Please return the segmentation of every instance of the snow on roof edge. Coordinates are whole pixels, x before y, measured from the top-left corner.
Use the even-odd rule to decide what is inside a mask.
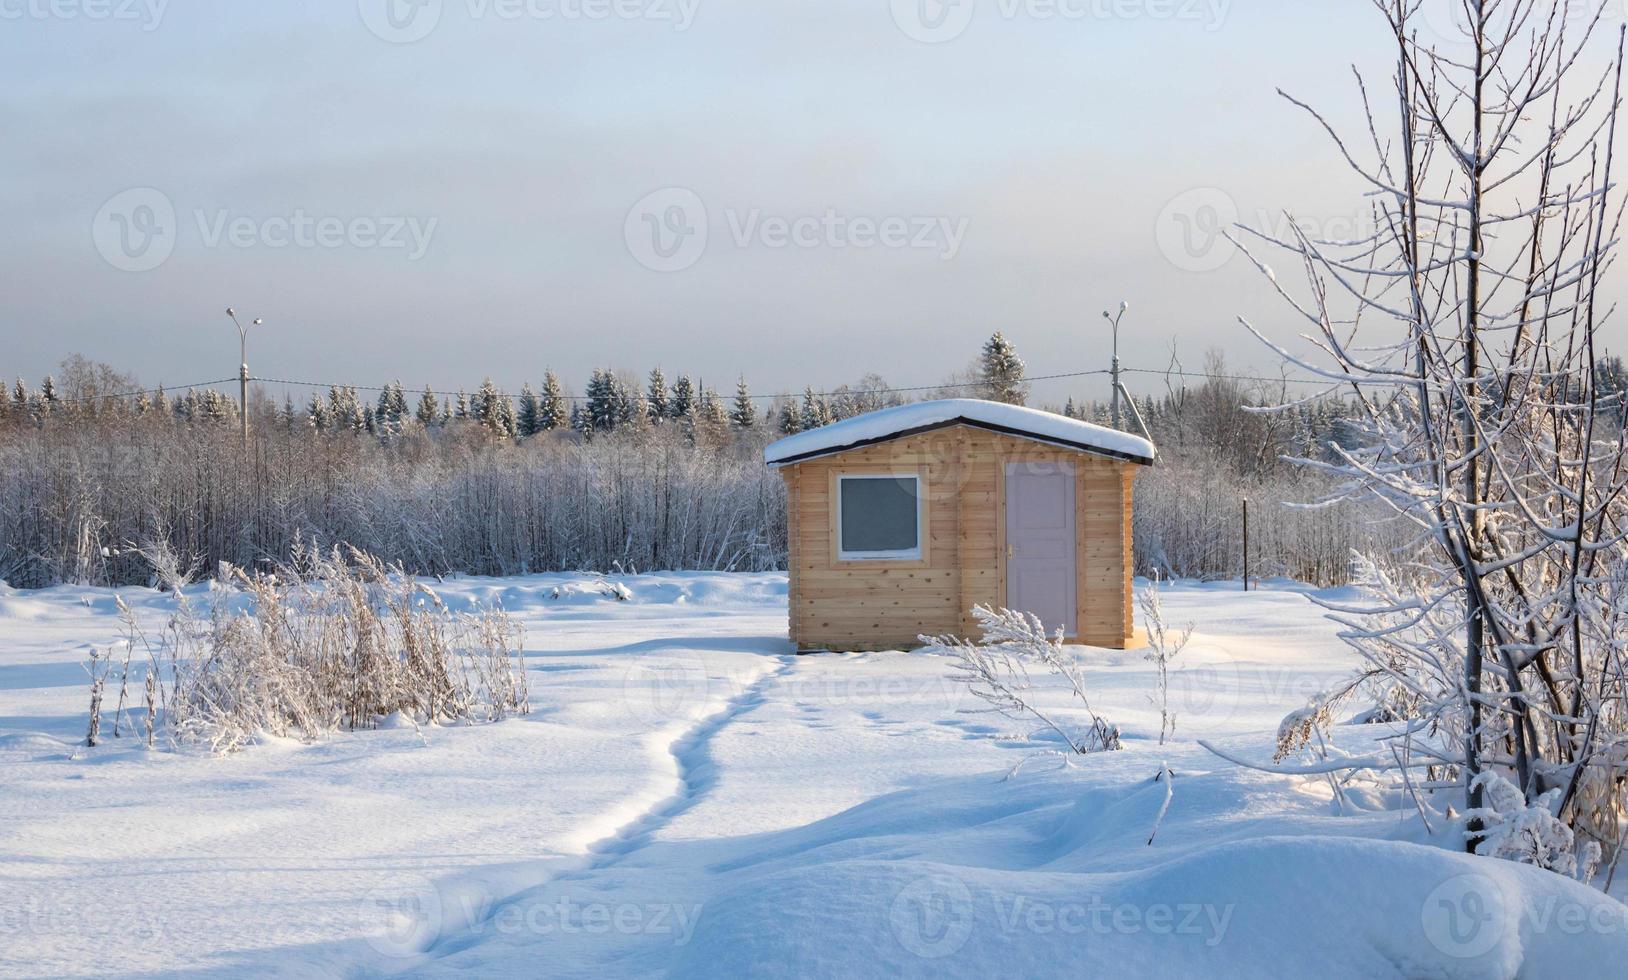
[[[1150,463],[1156,452],[1150,440],[1065,416],[1026,407],[976,399],[945,399],[912,403],[867,413],[780,439],[764,449],[765,464],[785,463],[814,455],[832,453],[891,438],[920,429],[961,421],[995,427],[1040,440],[1061,441],[1083,449]]]

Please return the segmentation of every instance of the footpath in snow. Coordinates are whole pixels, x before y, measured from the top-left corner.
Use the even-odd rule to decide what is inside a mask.
[[[1270,775],[1229,765],[1196,744],[1200,737],[1239,757],[1269,760],[1277,721],[1354,666],[1322,613],[1292,586],[1242,594],[1233,586],[1174,586],[1165,593],[1169,620],[1199,624],[1172,682],[1177,736],[1160,747],[1151,668],[1138,653],[1081,649],[1095,707],[1126,731],[1126,751],[1087,757],[1068,771],[1042,760],[1001,782],[1015,760],[1052,746],[1025,725],[980,712],[941,657],[903,653],[791,656],[785,638],[785,578],[774,575],[668,574],[623,579],[632,598],[622,602],[579,575],[453,580],[437,590],[452,603],[498,599],[526,625],[533,712],[490,726],[348,732],[312,745],[271,741],[226,758],[142,749],[129,739],[84,749],[84,653],[119,634],[112,590],[0,591],[0,975],[571,976],[1173,976],[1476,977],[1611,974],[1628,953],[1628,909],[1595,890],[1538,870],[1461,855],[1376,791],[1354,786],[1339,809],[1325,781]],[[171,600],[146,590],[120,591],[141,616],[160,619]],[[1175,772],[1172,801],[1153,845],[1147,843],[1167,788],[1153,777],[1166,766]],[[1336,737],[1358,749],[1372,732],[1342,725]]]

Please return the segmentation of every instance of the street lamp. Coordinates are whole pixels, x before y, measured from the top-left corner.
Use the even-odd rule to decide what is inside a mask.
[[[1117,430],[1121,430],[1120,393],[1121,389],[1120,376],[1120,362],[1117,350],[1117,340],[1120,321],[1128,308],[1128,302],[1122,301],[1116,313],[1112,314],[1104,310],[1101,316],[1111,324],[1112,334],[1112,350],[1111,373],[1112,386],[1111,397],[1113,427]]]
[[[249,327],[257,326],[263,323],[262,318],[255,318],[246,328],[238,319],[234,309],[230,307],[225,311],[236,327],[240,337],[240,367],[239,371],[240,389],[240,421],[242,442],[246,449],[248,442],[247,388],[249,378],[249,370],[246,357],[246,338]]]

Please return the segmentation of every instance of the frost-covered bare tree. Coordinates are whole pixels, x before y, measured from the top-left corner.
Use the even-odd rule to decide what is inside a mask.
[[[1620,220],[1613,151],[1620,92],[1622,37],[1605,37],[1596,6],[1561,0],[1374,0],[1395,51],[1395,70],[1382,93],[1357,77],[1368,126],[1360,135],[1341,132],[1321,111],[1285,95],[1323,129],[1367,189],[1377,231],[1358,241],[1320,241],[1291,221],[1285,233],[1239,232],[1237,240],[1296,313],[1321,355],[1298,356],[1252,329],[1284,357],[1356,399],[1363,416],[1361,439],[1329,460],[1307,462],[1339,475],[1342,495],[1379,499],[1416,532],[1418,547],[1375,578],[1371,602],[1340,607],[1338,617],[1399,718],[1397,766],[1430,765],[1450,791],[1464,793],[1470,847],[1489,832],[1494,811],[1484,806],[1485,772],[1508,778],[1530,804],[1541,802],[1579,833],[1613,849],[1620,843],[1628,753],[1628,682],[1621,650],[1628,635],[1628,457],[1613,398],[1596,384],[1600,329],[1609,313],[1600,285],[1611,266]],[[1306,286],[1292,289],[1273,274],[1267,255],[1275,246],[1301,266]],[[1425,15],[1456,16],[1465,28],[1456,42],[1431,39]]]

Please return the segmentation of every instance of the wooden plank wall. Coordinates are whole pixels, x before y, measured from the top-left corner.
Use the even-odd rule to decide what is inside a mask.
[[[798,647],[850,650],[911,648],[917,645],[917,635],[953,632],[959,627],[959,554],[957,534],[961,464],[956,430],[944,429],[786,467],[797,490],[788,514],[792,556],[791,634]],[[830,486],[836,473],[921,473],[926,487],[926,561],[836,562],[833,549],[835,509]]]
[[[1130,488],[1138,466],[959,425],[782,468],[788,489],[791,636],[798,647],[850,650],[911,648],[919,634],[976,633],[970,610],[975,603],[1005,605],[1005,464],[1012,462],[1069,462],[1076,471],[1079,642],[1118,647],[1130,633]],[[927,553],[924,562],[836,562],[833,547],[833,476],[853,472],[919,472],[925,476],[927,499]]]

